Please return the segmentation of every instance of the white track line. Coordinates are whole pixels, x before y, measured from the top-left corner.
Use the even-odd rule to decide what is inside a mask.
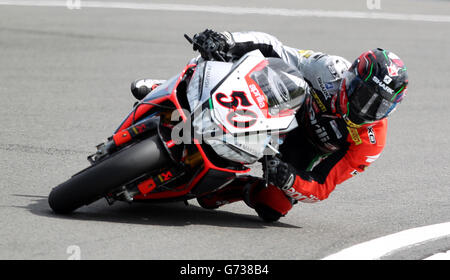
[[[450,236],[450,222],[443,223],[406,230],[379,238],[353,246],[325,258],[322,260],[367,260],[380,259],[381,257],[399,249],[406,248],[425,242],[448,236]]]
[[[431,22],[450,23],[450,16],[446,15],[405,14],[393,13],[368,12],[348,11],[315,10],[301,9],[263,8],[240,7],[232,6],[202,5],[178,4],[148,3],[116,2],[105,2],[81,0],[62,0],[58,1],[30,0],[12,0],[4,1],[0,0],[0,5],[23,6],[67,7],[71,5],[79,4],[81,8],[100,8],[121,9],[144,10],[166,11],[187,12],[201,12],[240,15],[252,14],[253,15],[278,16],[297,17],[345,18],[350,19],[370,19],[387,20],[408,21]]]
[[[428,257],[423,260],[450,260],[450,249],[449,251],[441,253],[438,253]]]

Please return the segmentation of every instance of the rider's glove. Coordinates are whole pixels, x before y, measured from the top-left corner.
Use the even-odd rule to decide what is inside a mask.
[[[233,41],[228,33],[221,33],[208,29],[204,31],[194,35],[193,40],[193,50],[196,51],[198,50],[203,58],[207,60],[228,61],[230,58],[228,54],[228,50],[232,47]]]
[[[276,186],[285,191],[292,187],[294,183],[296,176],[296,170],[289,164],[282,161],[278,157],[274,157],[267,160],[267,162],[263,160],[263,170],[266,177],[267,175],[268,182]]]

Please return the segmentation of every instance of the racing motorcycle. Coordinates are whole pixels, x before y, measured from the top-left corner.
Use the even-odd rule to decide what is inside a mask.
[[[258,49],[248,53],[234,62],[197,58],[190,61],[180,73],[158,86],[137,103],[112,135],[104,142],[98,145],[95,153],[88,156],[90,166],[74,175],[66,181],[52,189],[48,199],[49,205],[56,214],[68,214],[81,207],[104,197],[110,205],[116,201],[134,202],[171,201],[187,201],[216,191],[235,181],[251,177],[250,173],[257,161],[265,160],[278,152],[277,148],[287,133],[298,126],[295,114],[305,100],[305,83],[299,71],[277,58],[265,58]],[[211,52],[211,57],[221,57],[217,54]],[[192,43],[189,37],[184,36]]]

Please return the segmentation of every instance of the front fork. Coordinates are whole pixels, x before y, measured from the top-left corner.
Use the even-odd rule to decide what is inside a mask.
[[[154,117],[145,119],[123,130],[116,133],[112,136],[108,138],[106,142],[97,145],[97,149],[96,153],[92,154],[87,157],[88,161],[92,164],[95,164],[97,161],[114,152],[118,149],[126,145],[124,144],[131,143],[135,139],[152,130],[156,130],[159,123],[159,117]]]
[[[145,195],[152,191],[158,187],[162,187],[185,174],[183,164],[178,163],[174,168],[161,170],[156,176],[154,170],[149,170],[149,174],[145,174],[124,185],[105,196],[105,197],[109,204],[113,204],[117,200],[122,200],[132,202],[134,197],[139,194]],[[97,149],[96,153],[92,154],[87,157],[88,161],[93,165],[102,159],[133,142],[137,139],[142,137],[149,132],[153,131],[159,134],[161,140],[166,148],[169,155],[173,160],[170,149],[171,148],[170,144],[163,140],[158,128],[160,121],[160,117],[155,116],[145,119],[127,128],[116,133],[112,136],[108,138],[106,142],[97,145]]]

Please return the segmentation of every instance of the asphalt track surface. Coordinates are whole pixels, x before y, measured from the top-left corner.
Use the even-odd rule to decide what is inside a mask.
[[[236,15],[203,12],[134,10],[92,8],[70,9],[63,7],[20,7],[7,5],[0,8],[0,259],[68,259],[73,245],[80,249],[81,259],[320,259],[356,244],[408,229],[441,223],[450,222],[449,87],[449,22],[438,22],[308,17],[265,16],[256,14]],[[314,204],[299,204],[277,223],[267,224],[260,221],[253,211],[243,203],[235,203],[213,211],[201,209],[193,200],[188,207],[181,203],[159,204],[115,204],[111,207],[103,200],[82,208],[71,216],[57,216],[48,208],[47,197],[51,189],[88,165],[86,157],[101,142],[113,132],[131,108],[134,101],[129,91],[129,82],[140,77],[167,78],[177,73],[195,54],[183,37],[183,33],[193,34],[206,28],[235,31],[256,30],[273,34],[287,45],[341,55],[352,61],[364,50],[380,47],[392,50],[405,61],[410,77],[409,95],[390,120],[387,145],[380,158],[365,172],[338,186],[326,201]],[[232,6],[359,11],[369,12],[364,1],[347,1],[341,5],[331,1],[284,1],[273,3],[269,1],[229,1],[226,5]],[[449,1],[381,1],[381,12],[411,14],[448,15]],[[450,237],[445,237],[397,251],[383,258],[408,259],[421,259],[439,251],[444,252],[450,249]],[[197,1],[198,5],[225,5],[219,2]],[[188,2],[173,0],[176,5]]]

